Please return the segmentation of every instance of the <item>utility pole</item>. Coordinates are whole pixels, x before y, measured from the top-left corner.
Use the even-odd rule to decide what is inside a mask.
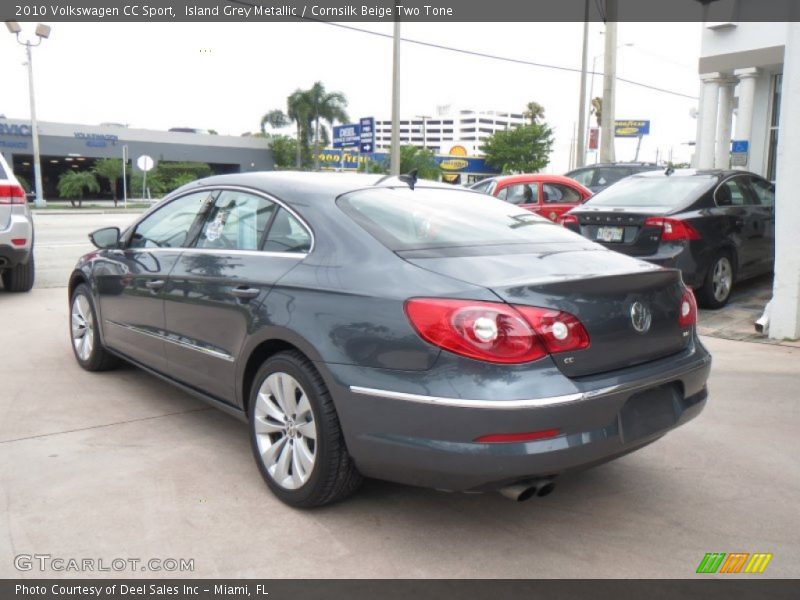
[[[390,150],[390,175],[400,175],[400,136],[399,126],[400,114],[400,24],[399,15],[395,17],[394,26],[393,43],[392,98],[392,134]]]
[[[589,0],[585,0],[583,39],[582,60],[579,99],[578,128],[576,159],[575,163],[577,168],[585,165],[585,145],[587,132],[586,121],[586,94],[588,55],[589,23]]]
[[[601,137],[600,158],[601,162],[615,162],[614,131],[615,107],[616,69],[617,41],[617,0],[607,0],[606,7],[605,55],[604,62],[603,97],[601,121]]]
[[[35,108],[35,99],[31,48],[40,45],[43,39],[48,39],[52,28],[41,23],[36,26],[35,34],[39,40],[34,44],[29,40],[24,41],[20,39],[21,27],[16,21],[6,21],[6,26],[9,32],[15,35],[18,43],[25,46],[26,50],[28,76],[31,123],[35,193],[35,206],[42,209],[47,205],[44,198],[41,168],[41,163],[39,147],[38,126]]]

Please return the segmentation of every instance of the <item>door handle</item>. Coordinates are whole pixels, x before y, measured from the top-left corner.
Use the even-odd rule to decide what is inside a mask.
[[[231,290],[231,294],[236,297],[240,299],[247,300],[252,299],[258,296],[261,290],[257,288],[252,288],[244,286],[239,286]]]
[[[165,282],[164,280],[148,280],[144,285],[149,289],[155,291],[160,290],[164,286]]]

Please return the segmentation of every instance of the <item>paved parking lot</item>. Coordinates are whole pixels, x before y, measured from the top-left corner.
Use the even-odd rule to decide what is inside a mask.
[[[244,425],[131,366],[103,374],[87,374],[76,365],[69,347],[66,292],[60,266],[56,264],[29,295],[0,294],[0,348],[0,577],[20,576],[13,566],[14,555],[44,553],[66,558],[194,558],[195,575],[213,577],[691,577],[706,552],[769,552],[775,554],[763,577],[797,577],[800,560],[797,508],[800,497],[800,396],[800,349],[705,338],[715,358],[708,408],[698,419],[644,450],[588,472],[562,479],[552,495],[516,505],[497,494],[477,495],[449,494],[374,481],[367,482],[358,495],[341,504],[310,512],[291,509],[278,502],[263,485],[251,456]],[[37,235],[55,247],[59,227],[82,227],[59,221],[51,232],[39,219]],[[72,262],[82,248],[69,245]]]

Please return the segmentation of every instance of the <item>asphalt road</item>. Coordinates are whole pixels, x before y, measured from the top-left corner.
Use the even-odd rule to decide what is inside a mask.
[[[68,309],[65,289],[36,287],[30,294],[0,294],[0,346],[5,354],[0,362],[0,576],[80,576],[71,572],[17,572],[12,563],[15,555],[41,553],[64,558],[122,559],[177,558],[194,559],[196,577],[427,577],[469,578],[615,577],[691,578],[706,552],[770,552],[774,557],[762,577],[799,576],[800,426],[800,349],[706,338],[714,357],[708,408],[696,420],[645,449],[601,467],[560,480],[553,494],[517,505],[497,494],[474,495],[450,494],[369,480],[355,498],[317,511],[297,511],[280,504],[264,486],[251,455],[244,425],[131,366],[103,374],[86,373],[73,361],[68,335]],[[105,216],[91,216],[92,223],[57,221],[54,216],[37,221],[39,238],[76,256],[82,249],[68,245],[73,234],[113,221]],[[173,573],[127,572],[90,575],[162,576]],[[61,262],[51,272],[61,275]]]
[[[73,214],[55,214],[42,211],[34,215],[35,236],[34,255],[36,263],[36,287],[58,287],[65,286],[68,278],[79,257],[93,248],[87,237],[88,233],[103,227],[117,226],[123,229],[139,215],[128,213],[98,214],[90,212],[81,212],[77,211]]]

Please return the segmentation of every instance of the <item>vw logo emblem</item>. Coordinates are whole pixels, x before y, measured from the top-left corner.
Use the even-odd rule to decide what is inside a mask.
[[[642,302],[636,301],[631,305],[630,314],[633,327],[638,333],[646,333],[650,328],[652,320],[652,315],[650,311]]]

